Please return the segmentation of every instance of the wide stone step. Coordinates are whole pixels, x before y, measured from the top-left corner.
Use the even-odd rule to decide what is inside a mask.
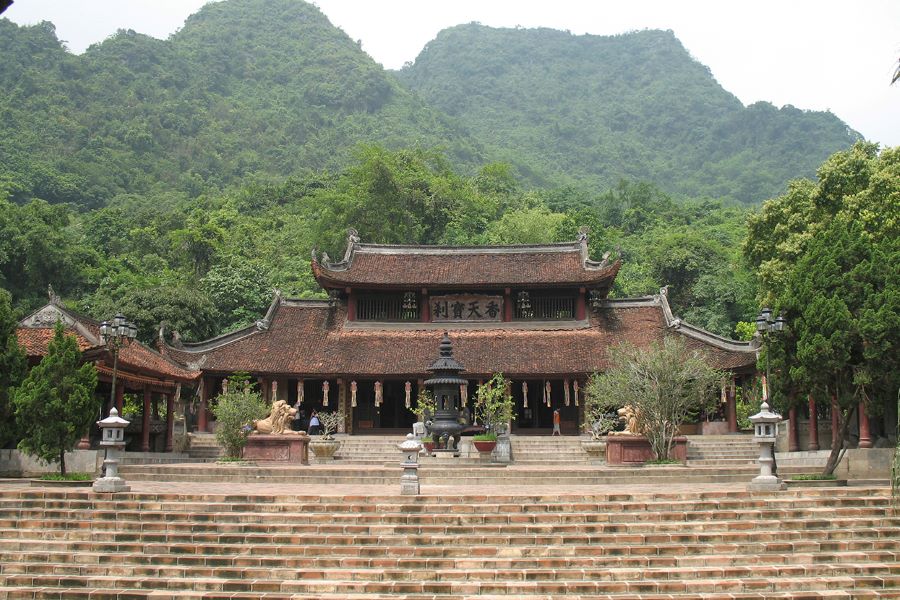
[[[350,578],[297,580],[237,579],[212,576],[203,578],[150,578],[119,576],[41,575],[18,575],[0,576],[1,586],[43,588],[47,587],[182,590],[195,590],[224,592],[300,594],[353,593],[461,595],[495,594],[513,596],[524,594],[545,594],[550,595],[591,594],[658,593],[671,594],[753,592],[792,592],[820,590],[895,590],[900,584],[900,575],[880,573],[879,565],[872,574],[863,565],[853,573],[805,574],[800,567],[784,574],[753,576],[744,578],[700,577],[685,579],[677,577],[662,579],[630,579],[636,573],[631,570],[616,574],[620,579],[610,578],[563,580],[554,579],[554,571],[533,572],[515,579],[503,579],[434,581],[409,579],[377,580],[355,580]]]
[[[837,506],[816,510],[794,508],[782,509],[755,509],[704,511],[673,511],[667,509],[651,512],[622,512],[614,514],[593,511],[537,512],[444,513],[435,511],[410,513],[396,512],[355,512],[349,505],[339,514],[310,512],[284,512],[263,521],[259,513],[228,512],[224,513],[139,510],[93,510],[90,515],[68,509],[32,508],[0,508],[0,529],[45,529],[70,526],[83,527],[85,522],[90,522],[94,528],[124,531],[134,529],[145,531],[158,530],[172,531],[203,526],[232,530],[263,532],[294,532],[300,527],[338,528],[379,526],[429,528],[468,527],[493,527],[520,528],[538,531],[549,529],[556,531],[566,527],[582,527],[590,531],[621,531],[628,526],[630,531],[702,528],[751,529],[755,527],[778,529],[801,528],[840,528],[856,523],[868,526],[894,526],[900,523],[900,515],[893,516],[881,506],[861,507],[845,507]]]
[[[900,574],[900,564],[869,561],[835,563],[821,562],[806,565],[786,564],[768,564],[763,561],[757,564],[691,567],[640,565],[633,566],[605,565],[593,576],[586,576],[584,566],[540,566],[529,568],[518,565],[486,568],[472,560],[460,567],[441,568],[436,566],[407,568],[382,565],[371,567],[348,566],[305,568],[278,567],[266,568],[216,568],[218,577],[246,580],[283,580],[422,581],[446,582],[459,581],[577,581],[596,579],[623,581],[687,580],[718,578],[723,579],[761,577],[811,576],[824,577],[843,575],[891,576]],[[11,563],[2,565],[0,577],[32,576],[50,576],[103,577],[109,574],[111,567],[107,564],[82,564],[50,565],[46,563]],[[205,577],[210,572],[206,566],[115,565],[114,570],[119,577],[152,578],[162,580],[172,578],[184,579]],[[593,569],[598,565],[586,565]]]

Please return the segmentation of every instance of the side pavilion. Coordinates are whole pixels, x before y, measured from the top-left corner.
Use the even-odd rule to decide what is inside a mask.
[[[115,392],[112,394],[113,356],[100,337],[99,322],[64,307],[51,290],[49,303],[21,320],[16,332],[19,344],[25,348],[30,366],[37,364],[46,355],[57,322],[62,322],[67,334],[75,336],[84,361],[94,362],[98,375],[98,393],[104,398],[104,408],[97,420],[104,418],[109,412],[109,398],[113,396],[119,414],[124,414],[125,394],[135,394],[142,402],[141,420],[129,426],[128,433],[140,436],[140,442],[133,444],[135,450],[148,451],[155,450],[171,452],[174,446],[174,423],[176,408],[183,386],[193,386],[200,377],[200,371],[188,369],[137,341],[131,341],[118,351]],[[78,446],[84,448],[90,447],[90,439],[87,435]]]

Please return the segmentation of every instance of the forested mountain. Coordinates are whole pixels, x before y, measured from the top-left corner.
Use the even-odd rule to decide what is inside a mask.
[[[284,176],[347,165],[351,149],[361,142],[375,142],[389,146],[444,146],[457,163],[470,165],[480,160],[478,146],[447,118],[409,93],[312,5],[293,0],[236,0],[208,5],[189,18],[181,30],[165,41],[123,30],[77,57],[64,49],[50,23],[25,28],[0,19],[0,188],[7,187],[16,201],[38,196],[52,202],[72,202],[84,206],[101,205],[117,194],[168,190],[195,196],[203,190],[221,187],[251,174]]]
[[[748,206],[728,206],[729,199],[756,203],[781,192],[788,180],[813,171],[831,151],[847,146],[854,136],[835,116],[761,104],[746,109],[687,54],[671,33],[646,32],[606,38],[543,30],[494,30],[471,24],[442,32],[400,76],[385,71],[313,6],[297,0],[228,0],[206,6],[165,42],[124,30],[76,57],[65,50],[49,23],[24,28],[0,19],[0,287],[10,291],[19,315],[43,303],[49,283],[72,307],[101,319],[122,310],[149,341],[161,320],[198,340],[257,319],[265,309],[276,286],[291,295],[321,295],[310,273],[309,252],[314,246],[340,256],[348,227],[357,228],[365,242],[434,244],[539,243],[574,239],[579,226],[589,225],[594,258],[612,250],[625,261],[613,293],[620,296],[649,294],[670,283],[673,308],[690,321],[725,335],[754,314],[754,277],[740,255]]]
[[[790,106],[779,109],[764,101],[745,108],[738,99],[718,85],[707,68],[694,60],[670,31],[644,31],[608,37],[572,34],[548,29],[495,29],[472,23],[443,30],[400,75],[401,80],[435,106],[464,122],[471,132],[487,145],[492,156],[513,163],[531,180],[541,184],[565,182],[610,187],[621,178],[650,181],[679,196],[725,198],[756,203],[781,192],[787,180],[801,176],[813,176],[818,165],[832,153],[850,146],[859,136],[831,113],[802,111]]]
[[[538,186],[578,185],[603,190],[624,179],[653,182],[672,195],[758,202],[780,192],[793,177],[810,175],[827,155],[850,144],[856,135],[834,116],[760,103],[747,108],[715,82],[706,68],[692,59],[671,32],[648,31],[609,37],[571,35],[561,31],[494,29],[471,24],[442,31],[399,76],[413,94],[369,57],[316,8],[299,0],[232,0],[206,5],[165,42],[124,30],[76,57],[66,51],[49,23],[24,28],[0,19],[0,183],[18,202],[33,197],[88,206],[102,205],[117,194],[174,191],[193,197],[207,189],[218,189],[252,174],[278,178],[349,165],[350,149],[361,142],[393,147],[443,147],[456,168],[470,173],[487,159],[513,163],[527,184]]]

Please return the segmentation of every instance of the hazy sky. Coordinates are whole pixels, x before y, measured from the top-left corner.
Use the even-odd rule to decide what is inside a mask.
[[[710,69],[720,84],[746,104],[761,100],[813,110],[830,110],[868,139],[889,146],[900,145],[900,83],[889,85],[900,54],[900,0],[761,0],[739,2],[724,0],[618,0],[614,2],[595,0],[554,0],[550,2],[515,0],[321,0],[316,3],[333,23],[362,44],[363,49],[387,68],[398,68],[410,60],[444,27],[475,21],[495,27],[547,27],[581,33],[607,35],[642,29],[672,29],[691,54]],[[17,0],[3,15],[19,24],[53,21],[59,37],[77,54],[123,27],[164,39],[180,27],[187,16],[199,9],[207,0]]]

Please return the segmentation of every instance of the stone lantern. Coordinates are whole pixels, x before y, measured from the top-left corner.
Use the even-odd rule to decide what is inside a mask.
[[[453,358],[452,345],[448,333],[444,332],[439,348],[440,356],[427,370],[433,373],[433,377],[425,381],[424,385],[432,391],[436,408],[431,424],[426,423],[426,427],[435,444],[434,452],[458,453],[458,446],[461,432],[466,426],[460,422],[460,386],[469,383],[458,375],[465,368]]]
[[[420,491],[419,477],[417,471],[419,466],[418,462],[419,458],[419,454],[423,447],[420,441],[412,434],[407,434],[406,440],[397,446],[403,454],[403,461],[401,465],[403,472],[401,476],[401,495],[418,495]]]
[[[130,491],[130,487],[126,485],[124,480],[117,475],[118,461],[116,455],[118,449],[124,448],[124,431],[130,422],[119,417],[117,409],[113,406],[108,417],[96,423],[102,432],[102,438],[100,444],[106,451],[106,456],[104,460],[105,476],[94,481],[93,490],[97,492],[108,493],[125,492]]]
[[[778,423],[782,420],[780,415],[771,411],[768,403],[763,401],[760,412],[748,418],[754,424],[754,440],[760,444],[760,457],[758,461],[760,465],[760,474],[752,480],[747,488],[752,491],[773,491],[785,489],[785,484],[773,473],[774,455],[774,448],[776,440]]]

